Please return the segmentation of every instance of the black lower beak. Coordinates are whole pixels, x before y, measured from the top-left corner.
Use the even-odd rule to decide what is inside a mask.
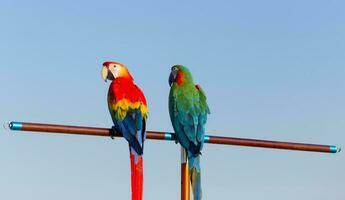
[[[170,73],[169,80],[169,86],[171,87],[173,83],[175,78],[173,74],[174,73]]]
[[[109,70],[107,78],[109,80],[114,80],[114,76],[113,75]]]

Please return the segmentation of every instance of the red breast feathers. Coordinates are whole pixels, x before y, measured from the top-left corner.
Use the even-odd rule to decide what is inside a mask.
[[[122,120],[126,115],[129,110],[133,110],[138,109],[140,110],[143,117],[147,118],[148,111],[146,99],[143,93],[138,86],[134,84],[133,79],[127,68],[122,64],[115,62],[110,61],[104,63],[103,66],[105,66],[112,75],[107,74],[109,79],[113,81],[112,82],[109,88],[108,96],[108,100],[109,108],[114,111],[116,118]]]

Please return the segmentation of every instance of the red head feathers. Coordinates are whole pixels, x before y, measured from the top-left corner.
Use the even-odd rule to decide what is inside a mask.
[[[132,109],[139,109],[143,117],[146,118],[148,110],[147,107],[147,103],[145,97],[143,93],[138,86],[134,84],[133,79],[127,68],[122,64],[118,62],[108,61],[103,63],[102,73],[102,77],[105,81],[110,79],[112,82],[109,88],[108,97],[108,103],[109,107],[115,114],[115,118],[122,119],[125,117],[127,112]]]
[[[133,80],[133,79],[127,68],[122,64],[118,62],[112,61],[107,61],[103,63],[102,73],[102,77],[106,82],[107,78],[109,80],[113,80],[117,78],[124,78],[128,79]]]

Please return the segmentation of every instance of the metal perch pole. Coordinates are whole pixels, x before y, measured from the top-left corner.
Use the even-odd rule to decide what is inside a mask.
[[[341,151],[341,148],[331,145],[310,144],[275,141],[262,140],[227,137],[212,136],[206,135],[204,139],[204,143],[216,144],[233,145],[254,147],[269,148],[282,149],[289,150],[308,151],[328,153],[336,153]],[[48,124],[31,123],[23,122],[12,122],[6,125],[10,130],[25,131],[30,131],[50,133],[77,134],[83,135],[106,136],[114,135],[117,137],[122,137],[121,133],[114,132],[114,129],[101,128],[89,127],[75,126],[71,126]],[[190,198],[189,171],[188,166],[188,161],[185,150],[181,147],[181,200],[189,200]],[[160,140],[168,140],[175,141],[175,134],[173,133],[152,131],[147,131],[147,139]]]
[[[190,193],[189,176],[190,176],[189,171],[189,166],[187,157],[187,153],[184,148],[181,147],[181,200],[189,200],[190,198]]]
[[[325,145],[315,144],[297,143],[289,142],[275,141],[252,139],[239,138],[229,137],[223,137],[206,135],[204,139],[206,143],[214,144],[233,145],[254,147],[269,148],[290,150],[305,151],[321,152],[326,153],[336,153],[341,151],[341,148],[333,145]],[[69,134],[91,135],[96,136],[110,136],[110,134],[114,130],[106,128],[85,127],[79,126],[71,126],[48,124],[33,123],[21,122],[12,122],[7,125],[11,130],[41,132]],[[147,131],[147,139],[162,140],[175,141],[175,134],[173,133],[152,131]],[[121,133],[113,133],[117,137],[122,137]]]

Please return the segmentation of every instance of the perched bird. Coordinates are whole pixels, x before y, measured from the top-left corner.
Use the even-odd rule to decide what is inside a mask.
[[[169,111],[170,117],[176,136],[177,142],[179,142],[185,150],[186,150],[189,164],[190,179],[192,186],[194,200],[198,200],[202,199],[201,182],[200,155],[203,147],[205,131],[205,126],[207,119],[207,114],[211,114],[206,101],[206,97],[204,92],[199,85],[195,85],[193,81],[191,72],[185,66],[179,65],[175,65],[171,68],[171,72],[169,78],[170,91],[169,98]]]
[[[117,132],[122,134],[129,144],[131,171],[131,180],[132,200],[142,200],[143,192],[143,155],[144,141],[146,137],[146,124],[148,113],[147,103],[144,95],[138,86],[134,84],[134,81],[128,69],[121,63],[111,61],[103,62],[102,77],[105,81],[111,80],[111,82],[108,93],[108,106],[114,125],[113,129]]]

